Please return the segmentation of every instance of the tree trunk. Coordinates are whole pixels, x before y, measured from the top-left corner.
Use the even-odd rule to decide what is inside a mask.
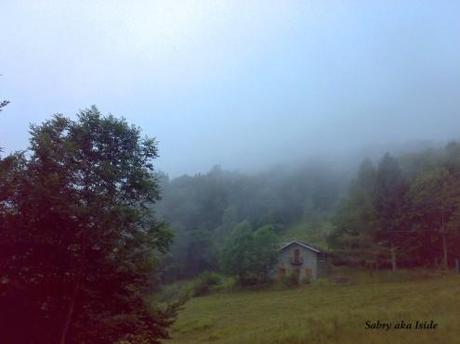
[[[64,327],[63,328],[60,341],[59,343],[61,344],[65,344],[67,340],[67,336],[70,326],[75,306],[76,300],[77,299],[80,287],[80,277],[78,277],[77,281],[74,287],[69,305],[65,319]]]
[[[397,269],[396,254],[396,250],[392,243],[390,248],[391,256],[392,270],[394,273]]]
[[[443,229],[442,235],[443,253],[443,265],[445,269],[448,269],[448,259],[447,242],[446,233]]]
[[[441,223],[441,234],[442,238],[443,254],[443,267],[446,269],[448,269],[448,259],[447,244],[447,240],[446,235],[447,237],[445,222],[444,218],[444,214],[442,214]]]

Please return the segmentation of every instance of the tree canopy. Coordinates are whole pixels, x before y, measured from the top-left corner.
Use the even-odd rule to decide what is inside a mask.
[[[460,212],[460,152],[458,143],[452,142],[443,148],[409,153],[396,157],[386,154],[375,169],[368,161],[364,163],[352,184],[347,197],[342,203],[335,217],[336,229],[330,238],[331,245],[344,257],[353,257],[359,262],[371,261],[377,264],[390,265],[396,270],[397,262],[405,266],[438,266],[441,262],[446,269],[460,254],[459,248],[460,238],[459,226]]]
[[[254,231],[246,220],[240,224],[236,225],[223,247],[221,259],[221,267],[223,272],[236,276],[242,285],[259,283],[267,281],[270,273],[277,259],[279,241],[273,230],[270,226],[265,226]]]
[[[31,127],[30,150],[3,158],[0,165],[0,267],[2,274],[0,288],[0,320],[2,341],[12,343],[28,342],[41,343],[113,343],[121,340],[144,341],[152,344],[167,336],[167,327],[171,319],[162,311],[153,309],[144,301],[143,294],[150,284],[152,271],[160,253],[167,250],[172,238],[166,226],[155,218],[150,206],[159,199],[158,183],[153,176],[153,161],[158,155],[155,139],[141,137],[139,128],[130,125],[123,119],[101,115],[96,107],[79,112],[75,121],[63,115],[56,115],[50,120]]]

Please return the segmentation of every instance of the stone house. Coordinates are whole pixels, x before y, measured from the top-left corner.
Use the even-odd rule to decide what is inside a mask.
[[[301,281],[310,280],[314,280],[325,275],[327,271],[327,257],[326,253],[302,241],[295,240],[284,244],[282,246],[279,250],[279,256],[277,264],[275,265],[274,278],[279,279],[294,275]]]

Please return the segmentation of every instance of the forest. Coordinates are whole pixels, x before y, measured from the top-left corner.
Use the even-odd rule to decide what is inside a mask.
[[[459,254],[460,178],[460,145],[455,141],[441,147],[425,148],[395,155],[388,153],[373,160],[365,159],[360,163],[356,161],[355,173],[344,173],[335,165],[312,161],[296,168],[276,167],[256,175],[251,175],[227,171],[217,166],[205,174],[178,177],[170,180],[164,173],[159,175],[162,197],[155,210],[169,223],[175,234],[175,241],[168,255],[163,262],[163,278],[167,281],[190,278],[206,271],[219,271],[219,255],[234,230],[245,224],[254,231],[261,228],[270,228],[280,241],[298,239],[296,235],[328,251],[336,264],[372,267],[376,269],[423,266],[428,267],[453,266]],[[342,171],[351,170],[345,166]]]
[[[0,296],[2,336],[11,342],[27,342],[40,337],[40,342],[79,343],[96,340],[100,343],[156,343],[169,337],[169,328],[186,302],[192,297],[208,294],[212,288],[230,278],[231,288],[270,287],[273,283],[270,273],[274,268],[281,243],[301,238],[326,252],[331,266],[395,272],[402,268],[425,268],[445,271],[458,266],[460,239],[460,143],[452,141],[444,146],[435,146],[398,154],[387,153],[374,159],[364,159],[361,163],[350,161],[346,166],[313,158],[295,166],[279,165],[254,174],[226,170],[216,165],[208,173],[172,178],[153,167],[158,151],[155,139],[141,136],[141,129],[111,115],[102,115],[96,107],[80,111],[75,120],[60,114],[30,128],[30,147],[26,150],[2,156],[0,160],[0,265],[2,269]],[[174,286],[193,280],[191,288],[174,292]],[[25,332],[18,330],[24,320],[32,326]],[[287,276],[286,287],[293,287],[292,281]]]
[[[316,236],[320,245],[326,244],[327,226],[347,185],[347,177],[331,164],[317,161],[298,167],[274,167],[260,174],[252,175],[228,171],[216,166],[207,173],[190,176],[185,175],[171,180],[164,174],[159,175],[162,198],[155,209],[164,220],[169,223],[175,234],[175,240],[170,252],[164,261],[164,278],[168,280],[181,279],[193,277],[204,271],[217,271],[220,252],[233,230],[244,225],[254,231],[263,228],[268,229],[280,238],[289,234],[287,229],[300,222],[305,226],[307,238]]]
[[[443,0],[369,1],[301,1],[155,0],[107,1],[1,0],[0,101],[0,344],[320,344],[457,343],[460,333],[458,322],[460,270],[460,20],[460,1]],[[382,331],[365,324],[394,324]],[[414,323],[413,331],[400,330],[396,325]],[[433,331],[415,324],[438,324]]]
[[[341,203],[334,217],[336,227],[330,238],[330,243],[349,263],[391,267],[394,272],[398,266],[411,267],[421,266],[450,268],[458,263],[460,243],[459,219],[460,211],[460,146],[458,142],[450,142],[445,147],[414,152],[396,157],[386,153],[375,167],[369,160],[363,161],[346,197]]]

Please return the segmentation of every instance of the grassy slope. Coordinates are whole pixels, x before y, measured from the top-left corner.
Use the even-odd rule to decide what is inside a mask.
[[[335,285],[324,283],[287,290],[249,291],[217,294],[192,299],[183,310],[173,328],[172,339],[166,343],[335,343],[393,343],[460,343],[460,275],[408,281],[382,281],[382,275],[360,280],[354,277],[352,285]],[[439,323],[437,330],[364,330],[365,320],[433,320]]]

